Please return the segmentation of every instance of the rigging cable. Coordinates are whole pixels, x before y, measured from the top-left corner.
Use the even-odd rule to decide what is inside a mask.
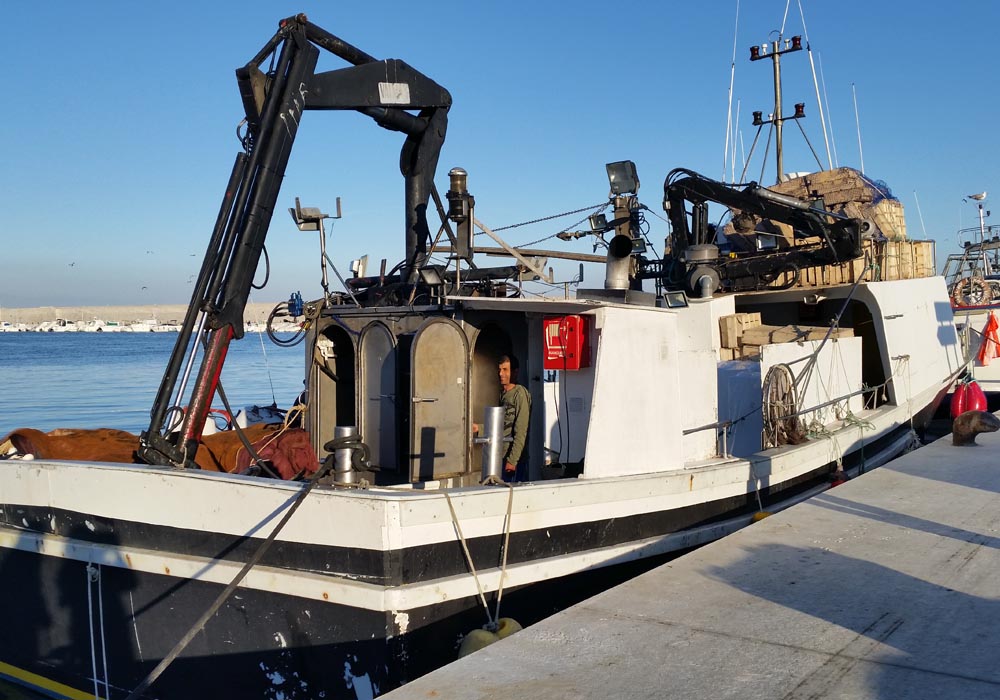
[[[832,168],[832,160],[830,152],[830,147],[823,110],[823,104],[820,98],[820,91],[814,62],[801,0],[797,0],[804,33],[806,42],[806,48],[812,73],[817,102],[819,108],[821,125],[826,146],[828,162],[828,167]],[[820,165],[821,170],[823,165]]]
[[[826,107],[826,120],[829,125],[829,130],[830,142],[833,149],[833,161],[834,167],[839,167],[839,159],[836,148],[835,136],[832,124],[832,119],[829,106],[830,102],[826,92],[825,77],[823,71],[822,60],[822,56],[818,54],[819,67],[820,71],[820,79],[823,86],[823,94]]]
[[[328,460],[308,478],[302,490],[294,496],[289,508],[268,536],[253,553],[236,576],[219,595],[216,599],[174,647],[146,677],[129,694],[125,700],[138,700],[145,692],[173,662],[229,598],[249,572],[256,566],[278,535],[322,476],[326,474],[333,465],[332,460]]]
[[[732,115],[732,103],[735,74],[735,65],[737,45],[739,18],[739,0],[736,1],[736,16],[735,21],[730,83],[728,94],[727,121],[722,178],[724,181],[726,178],[726,168],[729,157],[729,143],[731,135],[735,127]]]
[[[269,383],[272,395],[272,400],[274,405],[277,405],[272,374],[264,341],[264,333],[260,329],[260,325],[255,321],[265,366],[265,370]]]

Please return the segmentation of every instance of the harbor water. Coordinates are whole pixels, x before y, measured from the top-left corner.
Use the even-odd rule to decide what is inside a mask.
[[[47,431],[58,428],[114,428],[136,433],[148,428],[150,410],[178,333],[56,333],[28,332],[0,334],[0,437],[18,428],[32,428]],[[234,412],[245,406],[276,404],[287,409],[303,389],[303,346],[279,347],[260,334],[250,334],[231,344],[221,381]],[[0,700],[30,700],[43,697],[0,679]],[[218,397],[213,405],[222,407]]]
[[[19,428],[32,428],[47,431],[58,428],[114,428],[136,433],[148,428],[150,410],[178,333],[27,333],[0,333],[0,436]],[[248,334],[242,339],[231,343],[221,382],[234,412],[245,406],[277,404],[280,408],[288,408],[303,389],[303,345],[288,348],[277,346],[264,334]],[[221,402],[217,396],[212,406],[222,408]]]

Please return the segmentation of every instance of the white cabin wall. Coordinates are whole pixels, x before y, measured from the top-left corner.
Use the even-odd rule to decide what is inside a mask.
[[[659,309],[606,307],[595,312],[597,329],[591,351],[596,350],[594,365],[596,370],[583,478],[593,478],[645,473],[683,468],[684,461],[681,436],[683,409],[679,400],[677,314]]]
[[[544,383],[545,427],[545,445],[552,460],[567,463],[578,462],[584,458],[591,414],[591,398],[593,394],[595,372],[593,364],[589,367],[571,371],[558,371],[556,381]]]
[[[718,396],[718,361],[720,342],[719,317],[735,313],[734,296],[727,295],[705,300],[692,300],[688,308],[679,310],[677,316],[679,349],[678,354],[678,373],[679,393],[676,400],[682,407],[682,431],[716,423],[719,415]],[[712,458],[718,455],[718,433],[716,429],[708,429],[682,436],[685,462],[690,463]]]
[[[869,283],[858,289],[858,297],[871,305],[878,339],[886,346],[889,365],[884,368],[887,377],[895,375],[889,387],[889,399],[897,405],[927,389],[937,386],[944,378],[958,371],[963,366],[962,353],[946,288],[942,276]],[[933,339],[937,342],[919,342],[921,338]]]
[[[746,457],[760,451],[761,447],[762,418],[760,409],[761,405],[762,375],[760,361],[737,360],[718,363],[718,389],[719,421],[738,421],[732,427],[727,442],[727,448],[730,455],[741,457]]]

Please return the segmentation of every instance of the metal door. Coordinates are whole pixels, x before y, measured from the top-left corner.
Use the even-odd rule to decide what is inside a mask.
[[[468,376],[468,344],[463,330],[453,321],[443,318],[427,320],[417,331],[411,350],[410,472],[411,482],[467,472],[467,445],[470,436],[466,416]]]
[[[380,322],[373,322],[362,330],[359,341],[360,373],[359,389],[360,393],[360,414],[359,427],[362,438],[369,447],[371,463],[385,470],[397,470],[396,397],[397,356],[395,338],[387,326]]]

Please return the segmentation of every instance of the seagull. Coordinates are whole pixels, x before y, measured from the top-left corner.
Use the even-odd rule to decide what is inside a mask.
[[[974,194],[968,195],[968,198],[974,200],[978,201],[982,201],[987,197],[987,192],[983,192],[978,194]]]
[[[70,268],[71,267],[75,266],[75,262],[70,262],[72,263],[69,263]]]

